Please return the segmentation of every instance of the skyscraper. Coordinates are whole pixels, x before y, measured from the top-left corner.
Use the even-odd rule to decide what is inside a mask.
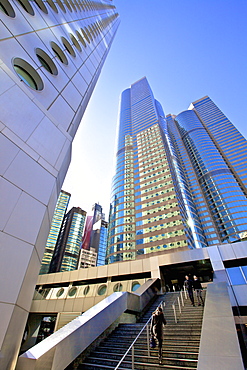
[[[73,207],[66,215],[63,221],[58,238],[53,256],[50,264],[49,273],[75,270],[78,267],[79,257],[81,247],[83,232],[86,216],[86,212],[78,207]]]
[[[0,242],[1,246],[0,269],[3,278],[0,283],[1,316],[0,321],[0,369],[14,369],[44,251],[56,203],[70,162],[72,142],[100,73],[119,24],[118,14],[111,0],[88,1],[90,0],[46,2],[39,0],[31,2],[24,0],[17,1],[3,0],[0,7],[1,25],[1,62],[0,66],[1,92],[0,96],[1,116],[0,148],[1,152],[1,227]]]
[[[106,252],[107,242],[108,224],[109,223],[104,220],[100,220],[99,238],[98,251],[97,262],[97,266],[100,266],[105,265]]]
[[[116,172],[113,178],[107,249],[107,263],[124,260],[142,258],[145,254],[162,252],[176,248],[201,248],[216,244],[239,241],[243,238],[247,229],[247,197],[246,180],[247,174],[244,163],[247,159],[247,142],[209,97],[202,98],[191,105],[189,109],[176,116],[170,114],[165,116],[161,105],[154,97],[146,78],[142,78],[122,93],[116,163]]]
[[[107,239],[107,232],[108,224],[105,220],[105,216],[103,212],[102,208],[99,204],[95,203],[92,208],[93,214],[92,216],[87,216],[86,224],[83,239],[82,245],[82,249],[87,250],[92,250],[92,252],[97,254],[97,265],[105,265],[105,259]]]
[[[52,220],[51,227],[48,237],[47,241],[44,255],[42,261],[41,269],[40,270],[40,274],[45,274],[49,272],[50,265],[54,252],[60,231],[67,209],[71,194],[68,193],[62,190],[61,190],[56,206]]]

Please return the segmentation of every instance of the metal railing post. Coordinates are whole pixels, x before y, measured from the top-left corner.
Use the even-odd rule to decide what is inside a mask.
[[[176,315],[175,304],[172,304],[173,310],[174,311],[174,315],[175,323],[177,323],[177,319]]]
[[[187,291],[185,287],[184,286],[184,291],[185,299],[187,299]]]
[[[132,370],[134,370],[134,344],[132,347]]]
[[[149,329],[149,325],[146,326],[147,332],[147,343],[148,353],[148,357],[150,357],[150,344]]]
[[[177,298],[179,310],[179,311],[181,315],[181,308],[179,296]]]
[[[114,369],[114,370],[118,370],[120,366],[123,362],[126,357],[130,352],[131,349],[131,363],[132,361],[131,369],[134,370],[134,346],[137,341],[142,333],[144,333],[145,327],[147,331],[147,341],[148,355],[150,358],[150,336],[149,334],[150,326],[149,322],[150,323],[152,316],[151,316],[147,322],[136,337],[132,343],[122,357]],[[177,323],[175,308],[174,304],[173,303],[174,308],[175,322]],[[157,307],[158,308],[160,305],[157,306]]]
[[[184,305],[183,294],[181,290],[180,293],[180,294],[182,305],[183,307]]]
[[[165,308],[165,303],[166,302],[162,301],[162,307],[163,313]]]

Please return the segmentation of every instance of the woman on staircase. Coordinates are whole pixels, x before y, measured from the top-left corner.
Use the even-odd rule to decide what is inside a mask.
[[[163,332],[163,325],[166,325],[166,320],[164,316],[163,311],[161,307],[159,307],[153,312],[152,316],[151,323],[150,331],[151,329],[151,336],[154,336],[158,342],[158,349],[159,363],[162,364],[162,352]]]

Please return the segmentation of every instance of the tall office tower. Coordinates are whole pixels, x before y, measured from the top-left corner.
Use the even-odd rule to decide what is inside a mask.
[[[69,271],[77,269],[78,265],[83,233],[84,226],[86,217],[86,212],[78,207],[73,207],[66,215],[63,222],[57,242],[50,266],[49,273],[64,271]]]
[[[116,173],[113,179],[106,262],[110,263],[123,260],[142,258],[147,254],[154,252],[158,253],[177,248],[200,248],[240,240],[244,237],[247,226],[246,170],[243,163],[247,160],[247,142],[232,124],[208,97],[201,99],[191,105],[189,110],[182,112],[177,116],[171,115],[165,116],[159,102],[155,100],[146,78],[142,78],[122,93],[116,167]]]
[[[100,266],[105,265],[106,252],[107,242],[108,224],[109,223],[104,220],[100,220],[99,239],[98,247],[97,266]]]
[[[95,203],[92,208],[93,214],[92,216],[87,216],[86,224],[83,239],[82,245],[82,249],[89,250],[97,254],[97,265],[105,265],[105,259],[107,239],[107,230],[108,224],[105,220],[105,216],[102,210],[102,208],[99,204]]]
[[[0,8],[1,25],[0,64],[1,91],[0,95],[1,117],[0,149],[1,153],[0,179],[1,185],[1,242],[0,271],[4,277],[0,283],[0,304],[1,308],[0,327],[0,369],[14,369],[40,267],[56,203],[70,162],[72,142],[100,73],[108,53],[119,24],[118,14],[112,0],[91,1],[87,0],[30,1],[24,0],[2,0]]]
[[[59,234],[67,209],[71,194],[61,190],[56,206],[52,220],[50,231],[48,237],[44,254],[40,271],[40,274],[45,274],[49,272],[50,265],[54,252],[58,238]]]

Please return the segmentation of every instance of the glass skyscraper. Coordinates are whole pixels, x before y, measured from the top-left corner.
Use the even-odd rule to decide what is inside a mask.
[[[105,221],[105,215],[103,212],[102,208],[99,204],[95,203],[92,208],[93,216],[87,216],[86,224],[82,244],[82,249],[87,250],[91,250],[93,254],[95,251],[97,255],[95,266],[104,265],[105,263],[106,248],[107,242],[107,238],[108,222]]]
[[[83,232],[86,216],[86,212],[78,207],[73,207],[66,215],[63,222],[58,239],[52,260],[50,266],[49,273],[57,272],[62,271],[69,271],[77,269],[79,261],[79,257],[81,248]]]
[[[170,114],[165,116],[161,105],[154,97],[146,78],[142,78],[122,93],[121,101],[116,170],[112,185],[112,197],[110,211],[106,263],[124,260],[142,258],[146,253],[161,252],[176,248],[201,248],[221,243],[238,241],[244,238],[247,227],[246,169],[247,151],[247,143],[245,139],[208,96],[195,102],[185,111],[176,116]]]
[[[53,217],[49,234],[47,241],[45,250],[40,271],[40,274],[45,274],[49,272],[49,269],[56,245],[60,231],[67,209],[71,194],[61,190],[56,206]]]

